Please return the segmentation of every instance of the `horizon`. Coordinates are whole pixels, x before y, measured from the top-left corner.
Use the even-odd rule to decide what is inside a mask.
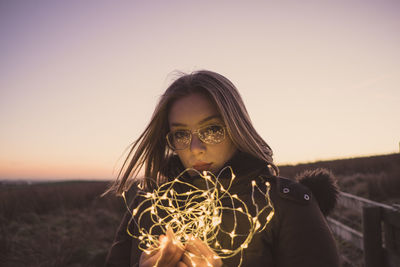
[[[115,181],[116,177],[107,178],[103,177],[86,178],[72,177],[57,177],[55,178],[45,177],[28,178],[20,177],[10,178],[4,177],[0,177],[0,182],[11,182],[9,183],[16,182],[38,182],[38,183],[42,182],[46,183],[47,182],[64,182],[68,181],[72,182],[76,181],[77,182],[82,181],[105,182],[110,182]],[[313,161],[309,162],[301,162],[290,164],[279,164],[276,166],[281,167],[292,166],[312,164],[323,162],[336,161],[347,160],[367,158],[376,157],[380,157],[389,156],[393,155],[400,154],[400,152],[393,152],[393,153],[366,155],[357,156],[353,157],[339,158],[320,160]]]

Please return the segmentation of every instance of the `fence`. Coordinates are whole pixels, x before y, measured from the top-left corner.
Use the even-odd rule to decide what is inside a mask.
[[[346,240],[356,247],[362,250],[364,255],[364,261],[365,267],[400,267],[400,210],[398,205],[391,206],[349,194],[344,192],[340,192],[338,202],[338,206],[353,210],[359,213],[362,219],[362,232],[354,229],[335,219],[328,217],[328,222],[333,232],[342,239]]]

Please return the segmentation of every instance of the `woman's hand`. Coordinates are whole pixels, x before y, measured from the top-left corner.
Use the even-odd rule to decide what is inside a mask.
[[[155,250],[149,254],[143,252],[140,258],[139,267],[149,267],[160,266],[164,267],[186,266],[184,265],[177,265],[181,259],[184,252],[183,246],[180,242],[176,240],[172,230],[167,228],[166,236],[160,236],[160,245],[159,249]]]
[[[193,266],[200,267],[222,267],[222,261],[205,243],[200,240],[196,238],[191,238],[188,242],[185,247],[185,253],[183,254],[182,261],[176,267],[195,267]]]

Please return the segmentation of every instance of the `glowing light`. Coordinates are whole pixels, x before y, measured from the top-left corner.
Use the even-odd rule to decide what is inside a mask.
[[[134,209],[132,212],[132,213],[134,217],[137,213],[138,209]]]
[[[266,182],[266,188],[263,192],[254,179],[251,183],[251,193],[252,203],[256,210],[251,213],[245,202],[236,194],[230,194],[230,190],[235,176],[230,166],[220,171],[222,172],[229,168],[231,176],[228,186],[223,186],[218,177],[210,172],[197,173],[203,178],[207,189],[201,189],[181,179],[184,173],[192,169],[187,169],[174,179],[159,186],[151,192],[143,192],[139,186],[136,197],[143,198],[131,213],[131,218],[127,228],[128,234],[139,240],[139,248],[148,254],[165,245],[167,238],[159,238],[160,235],[165,234],[167,228],[171,228],[175,236],[183,245],[191,239],[198,238],[210,247],[215,253],[217,258],[228,258],[241,253],[239,266],[242,264],[243,250],[247,248],[255,233],[264,230],[274,214],[274,209],[269,197],[270,184]],[[238,219],[246,225],[245,230],[238,228]],[[129,226],[131,222],[135,224],[135,233],[130,233]],[[257,200],[264,199],[265,203],[256,202],[255,194],[262,194]],[[122,193],[126,206],[130,210],[124,193]],[[224,224],[224,215],[228,221],[228,226]],[[184,192],[179,192],[178,188],[185,188]],[[195,256],[189,252],[185,252],[190,257]],[[221,242],[225,240],[230,242]]]

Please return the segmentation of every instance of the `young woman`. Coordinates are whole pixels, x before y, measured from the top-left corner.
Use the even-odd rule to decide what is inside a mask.
[[[240,253],[228,258],[222,257],[208,244],[199,238],[191,238],[187,240],[178,240],[171,228],[159,234],[159,247],[152,247],[151,253],[145,253],[139,247],[140,241],[129,234],[141,231],[132,220],[132,215],[128,211],[123,219],[107,258],[106,266],[132,267],[161,266],[268,266],[284,267],[301,266],[339,266],[337,247],[324,217],[335,205],[335,187],[330,181],[329,173],[319,171],[307,174],[315,179],[328,181],[324,185],[315,187],[312,179],[303,179],[312,190],[298,182],[277,176],[279,172],[273,162],[271,149],[254,128],[239,93],[233,84],[222,75],[209,71],[199,71],[182,76],[172,83],[161,98],[146,129],[133,145],[117,180],[109,190],[121,194],[129,189],[143,167],[146,179],[142,189],[151,193],[156,187],[169,182],[186,170],[181,176],[189,186],[175,185],[177,192],[185,192],[191,185],[199,187],[199,181],[204,180],[199,174],[204,171],[218,175],[222,183],[230,181],[231,173],[225,167],[229,166],[236,177],[229,188],[231,195],[235,195],[247,204],[260,203],[265,195],[254,195],[254,184],[261,192],[265,192],[273,207],[274,215],[262,231],[258,231]],[[229,246],[230,241],[218,234],[216,240],[223,246]],[[323,190],[324,194],[330,196],[326,201],[315,199],[314,195],[322,194],[317,190]],[[232,225],[231,217],[221,217],[220,225]],[[131,204],[132,210],[145,200],[138,197]],[[152,227],[151,219],[140,225],[147,231]],[[244,229],[249,226],[241,219],[237,220],[238,227]],[[255,216],[255,209],[249,209],[250,216]]]

